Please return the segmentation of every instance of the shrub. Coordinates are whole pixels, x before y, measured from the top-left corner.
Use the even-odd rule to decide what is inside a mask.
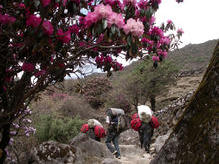
[[[66,117],[59,117],[53,114],[42,114],[44,115],[40,115],[40,117],[37,123],[36,124],[36,136],[39,142],[42,142],[50,140],[54,140],[59,142],[66,143],[72,138],[76,136],[80,131],[80,129],[83,123],[84,123],[79,117],[75,117],[74,119]]]
[[[112,90],[107,96],[106,106],[109,107],[115,108],[119,108],[123,109],[126,113],[130,112],[131,108],[131,105],[128,100],[126,96],[123,92],[120,91],[115,89],[116,90]]]
[[[59,110],[60,113],[65,116],[75,117],[77,115],[84,119],[87,119],[94,116],[95,112],[95,110],[90,106],[85,98],[81,96],[76,94],[76,95],[70,97],[69,99],[65,100]]]

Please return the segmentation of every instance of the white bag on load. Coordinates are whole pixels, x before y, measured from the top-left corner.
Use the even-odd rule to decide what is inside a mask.
[[[118,114],[124,115],[125,114],[123,109],[115,108],[110,108],[112,112],[113,115],[120,115]]]
[[[94,119],[89,119],[88,121],[88,125],[91,129],[92,128],[96,126],[100,126],[103,127],[103,126],[98,120]]]
[[[137,107],[138,111],[138,113],[140,120],[146,123],[150,122],[152,117],[153,112],[151,111],[153,110],[149,109],[151,108],[145,105],[141,105]]]

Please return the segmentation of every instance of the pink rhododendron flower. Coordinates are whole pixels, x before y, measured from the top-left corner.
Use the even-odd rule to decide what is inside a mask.
[[[101,34],[97,40],[97,44],[98,43],[102,42],[104,38],[104,34]]]
[[[110,16],[111,16],[112,10],[111,6],[110,5],[106,5],[100,4],[101,5],[97,5],[94,10],[94,12],[97,16],[98,19],[106,18]]]
[[[122,14],[119,14],[112,12],[111,16],[107,18],[108,27],[110,27],[114,24],[118,26],[120,28],[122,28],[123,27],[125,23],[124,22],[124,18],[123,20]]]
[[[44,7],[48,6],[51,2],[51,0],[41,0],[42,6]]]
[[[41,70],[36,73],[35,74],[36,77],[39,77],[45,74],[47,72],[45,70]]]
[[[162,56],[165,57],[167,56],[167,52],[165,51],[159,50],[158,49],[157,54]]]
[[[44,21],[42,25],[44,32],[48,35],[52,35],[54,31],[53,27],[51,23],[52,22],[46,21]]]
[[[136,0],[123,0],[124,5],[128,5],[129,3],[133,5],[134,7],[136,4]]]
[[[62,28],[61,30],[60,28],[57,32],[58,38],[60,40],[64,43],[69,43],[71,39],[71,32],[69,31],[63,32]]]
[[[138,20],[139,21],[135,21],[133,18],[129,18],[131,19],[128,19],[127,23],[123,26],[123,29],[126,34],[131,33],[134,35],[132,36],[138,36],[138,37],[142,35],[144,32],[144,26],[142,22]]]
[[[172,20],[167,20],[167,24],[173,24]]]
[[[155,20],[155,18],[156,17],[152,16],[149,21],[150,26],[151,25],[154,24]]]
[[[99,19],[101,17],[98,18],[97,14],[93,12],[90,12],[90,14],[89,12],[85,18],[85,22],[84,22],[87,27],[89,27],[94,23],[96,23]]]
[[[141,1],[138,3],[139,8],[144,9],[146,9],[148,5],[148,1],[143,0],[139,0]]]
[[[159,57],[157,56],[152,56],[152,59],[155,63],[155,61],[159,61]]]
[[[181,29],[178,29],[177,32],[179,34],[183,34],[185,32]]]
[[[29,63],[23,63],[22,68],[23,71],[28,72],[33,72],[35,68],[35,66],[33,64]]]
[[[142,38],[141,42],[144,43],[151,45],[153,45],[153,41],[150,40],[146,38]]]
[[[16,20],[16,18],[8,15],[6,14],[4,15],[0,14],[0,23],[3,24],[7,24],[14,23]]]
[[[21,9],[24,9],[25,8],[25,4],[23,3],[21,3],[17,6]]]
[[[160,43],[163,44],[169,45],[171,41],[168,37],[163,37],[160,39]]]
[[[86,44],[83,42],[79,42],[79,46],[82,47],[84,47]]]
[[[150,28],[149,35],[158,35],[159,37],[163,37],[164,35],[163,31],[159,28],[155,26],[151,29]]]
[[[69,27],[69,29],[71,32],[72,33],[76,33],[74,34],[78,35],[80,29],[77,25],[73,25]]]
[[[42,20],[41,18],[34,15],[29,15],[26,21],[26,25],[29,26],[35,27],[35,28],[39,26]]]

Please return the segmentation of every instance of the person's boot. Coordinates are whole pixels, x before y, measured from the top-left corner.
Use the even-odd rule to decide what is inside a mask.
[[[117,153],[115,156],[116,158],[121,159],[121,156]]]

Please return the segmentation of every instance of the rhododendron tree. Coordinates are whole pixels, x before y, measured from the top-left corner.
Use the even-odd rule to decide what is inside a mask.
[[[165,23],[159,27],[155,23],[155,12],[158,10],[161,0],[127,0],[123,1],[115,0],[105,0],[101,1],[95,0],[4,0],[0,2],[0,93],[0,128],[1,134],[0,148],[3,153],[0,159],[1,164],[6,157],[5,149],[9,142],[10,138],[10,128],[12,123],[16,118],[21,109],[24,109],[37,94],[48,86],[63,80],[65,76],[78,71],[87,61],[91,60],[96,61],[97,66],[108,72],[115,70],[119,70],[123,67],[114,60],[109,60],[114,56],[125,55],[126,59],[130,59],[148,54],[152,54],[159,57],[160,61],[165,57],[168,50],[175,47],[178,43],[174,39],[181,36],[182,31],[175,35],[170,34],[166,36],[166,32],[175,28],[172,22]],[[103,61],[98,59],[103,57]]]

